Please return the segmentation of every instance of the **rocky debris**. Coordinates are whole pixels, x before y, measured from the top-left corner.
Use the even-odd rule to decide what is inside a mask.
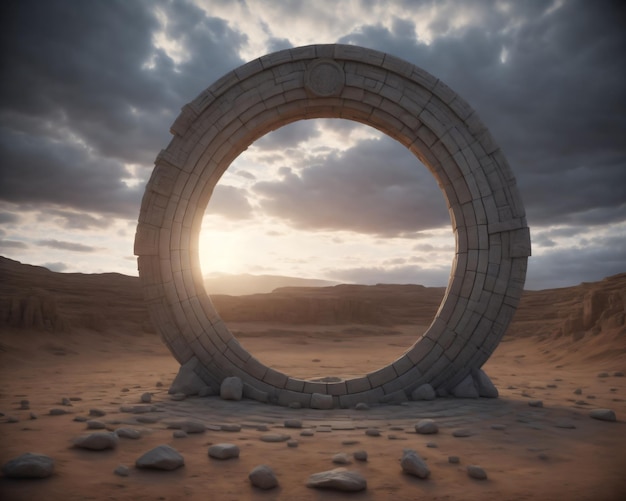
[[[243,382],[239,377],[233,376],[232,377],[228,377],[223,380],[220,387],[220,397],[225,400],[233,400],[238,401],[242,399],[243,393]]]
[[[193,434],[194,433],[201,433],[205,432],[207,428],[205,424],[199,421],[192,419],[176,419],[178,420],[168,421],[167,420],[166,425],[168,429],[172,429],[181,430],[187,433]]]
[[[543,401],[541,400],[533,399],[528,402],[528,405],[531,407],[542,408],[543,406]]]
[[[208,386],[194,370],[198,367],[202,367],[202,363],[195,356],[181,366],[177,374],[168,391],[169,394],[175,394],[182,393],[188,396],[198,395],[201,392]]]
[[[138,423],[149,424],[153,424],[159,421],[159,418],[150,416],[141,415],[135,418],[135,419]]]
[[[480,397],[489,398],[498,398],[499,394],[498,390],[491,380],[487,375],[482,369],[474,369],[472,372],[473,379],[478,391]]]
[[[418,455],[416,451],[407,448],[403,453],[401,461],[401,465],[403,472],[417,477],[423,479],[429,478],[430,471],[424,460]]]
[[[42,454],[29,452],[12,459],[3,465],[2,470],[2,474],[8,478],[45,478],[51,476],[54,470],[54,460],[50,457]]]
[[[484,480],[488,479],[487,474],[483,468],[479,466],[475,465],[471,465],[467,466],[467,472],[469,477],[475,479],[480,480]]]
[[[341,465],[350,464],[351,462],[349,456],[345,453],[336,453],[332,458],[332,462],[336,464],[343,464]]]
[[[460,463],[460,458],[457,456],[449,456],[448,458],[448,462],[451,464],[456,464]]]
[[[366,462],[368,459],[368,453],[364,450],[358,450],[353,452],[353,456],[355,460],[363,462]]]
[[[624,377],[625,375],[626,374],[622,371],[615,371],[613,374],[614,377]]]
[[[222,443],[220,444],[216,444],[209,447],[208,452],[209,457],[217,459],[226,459],[235,458],[239,457],[240,451],[239,447],[237,445],[226,443]]]
[[[31,412],[29,414],[29,418],[32,420],[34,420],[38,418],[38,417],[35,413]]]
[[[426,445],[427,448],[438,448],[438,444],[434,442],[427,442]]]
[[[106,415],[106,412],[103,410],[95,408],[89,410],[89,416],[94,417],[102,417]]]
[[[158,409],[151,405],[135,405],[133,406],[121,406],[119,410],[123,413],[138,414],[142,414],[156,411]]]
[[[453,395],[458,398],[479,398],[479,394],[471,374],[468,374],[452,391]]]
[[[9,416],[7,420],[7,423],[15,423],[19,422],[19,419],[17,417],[13,416]]]
[[[72,406],[72,404],[69,398],[64,397],[61,401],[61,405],[66,406]]]
[[[69,412],[64,409],[56,408],[50,409],[49,414],[49,415],[54,416],[64,415],[68,413]]]
[[[185,431],[181,430],[174,430],[173,435],[172,433],[173,438],[186,438],[188,435]]]
[[[88,435],[84,435],[75,439],[74,442],[74,447],[92,450],[97,450],[114,449],[118,445],[119,439],[117,434],[113,432],[96,432]]]
[[[421,434],[434,434],[438,433],[438,426],[434,420],[430,419],[422,419],[415,425],[415,429],[416,433]]]
[[[170,400],[175,401],[182,401],[186,399],[187,398],[187,394],[180,392],[179,393],[175,393],[170,395]]]
[[[314,436],[315,432],[311,429],[306,429],[308,430],[304,430],[300,433],[300,437],[301,436],[307,437]]]
[[[269,428],[267,425],[263,424],[256,426],[256,430],[262,432],[266,432],[270,429]]]
[[[141,395],[140,400],[143,403],[151,403],[152,397],[152,393],[148,392],[146,392]]]
[[[452,432],[452,436],[455,437],[459,438],[463,438],[472,436],[472,434],[471,430],[467,429],[457,429]]]
[[[492,424],[491,427],[491,429],[501,431],[506,429],[506,425],[502,424]]]
[[[297,440],[288,440],[287,442],[287,446],[290,448],[297,448],[299,444]]]
[[[141,437],[141,433],[137,430],[132,428],[123,427],[115,429],[115,433],[119,438],[138,439]]]
[[[127,466],[123,465],[120,465],[115,468],[114,473],[114,474],[122,477],[126,477],[130,475],[130,470]]]
[[[375,437],[377,437],[381,435],[380,430],[379,430],[375,428],[369,428],[365,430],[365,435]]]
[[[88,418],[84,416],[75,416],[73,419],[73,421],[78,422],[84,422],[88,421]]]
[[[596,376],[599,378],[605,378],[609,377],[609,373],[607,372],[601,372]]]
[[[616,420],[616,415],[614,411],[610,409],[599,408],[591,410],[589,414],[591,418],[604,421],[615,422]]]
[[[19,410],[29,410],[30,408],[30,404],[29,400],[21,400]]]
[[[302,421],[298,419],[288,419],[284,421],[284,427],[287,428],[298,428],[296,429],[302,428]]]
[[[355,410],[361,411],[365,411],[370,409],[369,405],[367,403],[363,402],[356,403]]]
[[[275,443],[288,441],[291,437],[290,435],[280,434],[265,434],[260,437],[260,440],[264,442]]]
[[[310,407],[314,409],[327,410],[332,409],[334,405],[333,403],[333,399],[332,395],[329,395],[317,393],[313,393],[311,397]]]
[[[426,383],[427,384],[423,384],[414,390],[411,394],[411,399],[414,401],[419,401],[424,400],[429,401],[435,399],[437,395],[434,389],[431,385]]]
[[[248,477],[250,481],[253,486],[264,490],[268,490],[274,488],[278,486],[278,481],[274,472],[269,466],[265,465],[259,465],[252,470],[249,474]]]
[[[135,461],[135,467],[140,468],[166,470],[170,471],[179,468],[185,464],[184,457],[177,451],[169,445],[164,444],[156,447],[145,453]]]
[[[337,468],[332,470],[312,474],[309,478],[306,484],[307,487],[319,489],[330,489],[342,491],[349,491],[353,492],[365,490],[367,486],[366,480],[360,473],[342,468]]]
[[[102,429],[106,429],[106,425],[104,422],[97,420],[90,420],[86,422],[87,428],[88,429],[97,430]]]
[[[241,425],[237,424],[225,424],[220,427],[221,431],[232,432],[237,432],[241,431]]]
[[[580,388],[576,388],[578,389],[575,389],[573,393],[577,395],[581,395],[582,393],[582,389]]]

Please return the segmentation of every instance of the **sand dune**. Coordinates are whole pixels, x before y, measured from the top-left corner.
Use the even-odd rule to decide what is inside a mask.
[[[55,474],[44,480],[22,480],[0,477],[0,499],[305,499],[446,499],[450,500],[521,499],[617,500],[626,498],[626,378],[618,375],[626,371],[626,274],[570,288],[526,292],[508,334],[484,368],[501,391],[499,400],[442,399],[391,406],[325,411],[287,409],[248,401],[232,402],[213,397],[173,401],[166,391],[178,368],[152,328],[144,308],[137,278],[114,274],[62,274],[0,258],[0,282],[0,465],[27,451],[44,453],[55,459]],[[360,375],[400,355],[430,323],[444,289],[382,285],[279,289],[270,294],[237,297],[214,296],[214,303],[242,344],[268,365],[301,377]],[[351,463],[345,466],[367,478],[367,491],[351,494],[314,490],[304,486],[310,474],[338,467],[331,460],[337,452],[347,452]],[[88,451],[72,447],[73,439],[90,431],[83,419],[99,420],[109,431],[123,426],[139,430],[141,439],[121,439],[114,450]],[[147,471],[134,468],[135,460],[146,451],[166,442],[183,454],[186,466],[172,471]],[[403,474],[399,463],[405,448],[416,449],[432,471],[427,481]],[[262,462],[274,468],[280,487],[266,493],[250,486],[246,475]],[[194,419],[208,427],[204,432],[176,439],[168,426],[174,418]],[[224,442],[239,445],[240,458],[220,462],[207,456],[209,445]],[[416,435],[414,426],[421,418],[433,418],[440,428],[437,435]],[[617,414],[617,422],[599,421],[588,416],[593,408],[610,408]],[[466,469],[470,464],[478,464],[489,474],[486,482],[469,478]],[[269,433],[289,435],[295,444],[263,442],[260,437]],[[122,478],[112,471],[121,464],[129,466],[130,475]],[[356,461],[351,454],[360,449],[368,452],[367,462]],[[286,419],[300,419],[303,428],[285,428]],[[127,412],[137,405],[152,406],[147,413]],[[152,393],[151,404],[141,404],[141,395]],[[453,436],[457,429],[467,430],[470,437]],[[105,416],[89,416],[92,409],[103,410]],[[367,429],[378,429],[379,436],[365,434]],[[458,456],[460,463],[449,463],[449,456]],[[55,407],[68,413],[50,415]]]

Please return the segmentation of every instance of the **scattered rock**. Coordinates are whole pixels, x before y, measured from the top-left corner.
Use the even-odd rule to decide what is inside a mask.
[[[120,390],[121,392],[125,393],[130,391],[129,388],[125,387]]]
[[[84,416],[75,416],[73,419],[73,421],[78,422],[84,422],[88,421],[88,418]]]
[[[71,401],[67,398],[63,397],[61,401],[61,405],[66,406],[72,406],[72,405]]]
[[[452,437],[463,438],[468,437],[472,435],[472,432],[468,429],[457,429],[452,432]]]
[[[429,448],[438,448],[438,447],[437,443],[433,442],[428,442],[427,444],[426,442],[426,447]]]
[[[188,435],[185,431],[181,430],[175,430],[173,433],[173,438],[186,438]]]
[[[460,458],[457,456],[449,456],[448,458],[448,462],[451,464],[456,464],[460,463]]]
[[[284,427],[287,428],[302,428],[302,421],[298,419],[288,419],[284,421]]]
[[[156,407],[149,405],[135,405],[133,406],[120,406],[120,412],[125,413],[138,414],[142,414],[156,411]]]
[[[361,411],[365,411],[370,409],[369,405],[367,403],[363,402],[356,403],[355,410]]]
[[[332,458],[332,462],[336,464],[343,464],[341,465],[350,464],[351,462],[349,456],[345,453],[336,453]]]
[[[479,394],[473,378],[471,374],[468,374],[452,391],[453,395],[458,398],[479,398]]]
[[[135,466],[138,468],[143,468],[165,470],[171,471],[185,465],[184,457],[177,451],[169,445],[164,444],[156,447],[145,453],[135,461]]]
[[[373,428],[369,428],[365,430],[365,434],[368,436],[377,437],[381,435],[380,430]]]
[[[615,371],[613,374],[614,377],[624,377],[625,375],[626,374],[622,371]]]
[[[28,452],[12,459],[3,465],[2,470],[2,474],[8,478],[45,478],[51,476],[54,470],[54,461],[51,457],[41,454]]]
[[[198,375],[195,371],[196,367],[201,367],[202,365],[198,358],[194,356],[191,359],[181,366],[177,374],[168,391],[169,394],[177,394],[182,393],[188,396],[198,395],[207,385]]]
[[[199,421],[192,419],[177,419],[179,420],[167,421],[166,424],[168,429],[174,429],[181,430],[187,433],[202,433],[206,431],[206,425]]]
[[[97,420],[90,420],[86,422],[87,428],[88,429],[98,430],[99,429],[106,429],[106,425],[104,422]]]
[[[531,407],[535,407],[539,408],[543,407],[543,402],[540,400],[530,400],[527,404]]]
[[[7,420],[7,423],[15,423],[19,422],[19,419],[17,417],[13,416],[9,416]]]
[[[225,424],[221,426],[221,431],[232,432],[237,432],[241,431],[241,425],[237,424]]]
[[[243,393],[243,382],[239,377],[233,376],[232,377],[228,377],[223,380],[220,387],[220,397],[225,400],[233,400],[238,401],[242,399]]]
[[[260,437],[260,441],[272,443],[284,442],[290,439],[291,437],[290,435],[278,434],[265,434]]]
[[[140,400],[143,403],[151,403],[152,397],[152,393],[148,392],[146,392],[141,395]]]
[[[126,477],[130,475],[130,470],[127,466],[123,465],[120,465],[115,468],[114,473],[115,474],[122,477]]]
[[[337,468],[332,470],[316,473],[311,475],[308,480],[306,486],[311,488],[324,489],[332,489],[342,491],[352,491],[352,492],[365,490],[367,487],[366,479],[358,472],[346,470],[345,468]]]
[[[474,479],[481,480],[486,480],[487,478],[487,474],[484,469],[479,466],[475,465],[469,465],[467,468],[467,472],[469,477]]]
[[[217,459],[227,459],[240,457],[239,456],[240,451],[238,446],[233,444],[225,443],[216,444],[209,447],[208,452],[209,457]]]
[[[300,436],[308,437],[314,435],[314,431],[311,429],[307,429],[309,430],[303,430],[300,434]]]
[[[74,446],[80,448],[92,450],[98,450],[113,449],[117,446],[119,439],[116,433],[112,432],[96,432],[88,435],[84,435],[74,440]]]
[[[19,409],[22,410],[29,410],[30,408],[30,404],[28,400],[21,400]]]
[[[433,387],[429,384],[423,384],[414,390],[411,394],[411,399],[414,401],[419,401],[424,400],[429,401],[435,399],[437,395]]]
[[[155,386],[159,388],[162,387],[163,387],[163,383],[161,381],[157,381],[155,384]]]
[[[581,395],[582,393],[582,389],[580,388],[576,388],[578,389],[575,389],[573,393],[577,395]]]
[[[615,422],[616,420],[616,415],[614,411],[610,409],[598,408],[600,409],[595,409],[591,410],[589,414],[591,418],[604,421]]]
[[[487,375],[482,369],[472,370],[472,376],[479,395],[480,397],[489,398],[498,398],[499,394],[498,390],[491,380]]]
[[[599,378],[605,378],[609,377],[609,373],[607,372],[601,372],[596,376]]]
[[[63,415],[67,414],[67,411],[63,409],[58,408],[54,408],[49,411],[49,415],[54,416]]]
[[[299,445],[297,440],[288,440],[287,442],[287,446],[291,448],[297,448],[298,446]]]
[[[264,432],[268,431],[269,429],[267,425],[261,424],[263,425],[258,425],[256,428],[257,431]]]
[[[541,452],[538,456],[539,459],[543,460],[547,460],[548,458],[547,454],[543,452]]]
[[[134,439],[138,439],[141,437],[141,433],[137,430],[132,428],[123,427],[121,428],[116,428],[115,433],[118,437],[123,438]]]
[[[433,419],[422,419],[415,425],[415,429],[416,433],[421,434],[434,434],[438,433],[438,426]]]
[[[274,488],[278,486],[278,481],[273,470],[269,466],[265,465],[259,465],[252,470],[249,474],[248,477],[250,481],[253,486],[261,489],[266,490]]]
[[[29,418],[32,420],[38,419],[38,417],[35,413],[31,412],[29,414]]]
[[[318,409],[325,410],[332,409],[334,405],[333,403],[333,399],[332,395],[329,395],[317,393],[313,393],[311,397],[310,407],[314,409]]]
[[[368,453],[364,450],[358,450],[352,453],[355,460],[363,462],[366,462],[368,459]]]
[[[94,417],[102,417],[106,415],[106,412],[103,410],[95,408],[89,410],[89,416]]]
[[[413,450],[408,449],[404,451],[401,461],[401,465],[403,472],[424,479],[428,478],[430,474],[430,471],[424,460]]]
[[[170,399],[170,400],[175,401],[182,401],[186,399],[187,398],[187,394],[180,392],[178,393],[171,394]]]
[[[491,427],[491,429],[496,430],[500,430],[498,431],[504,430],[506,429],[506,425],[502,424],[492,424]]]
[[[152,424],[157,423],[159,419],[155,417],[141,415],[136,418],[136,421],[139,423],[148,424]]]

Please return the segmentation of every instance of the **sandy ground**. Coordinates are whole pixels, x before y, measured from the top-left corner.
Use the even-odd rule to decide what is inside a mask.
[[[0,499],[5,500],[174,500],[178,499],[227,500],[331,500],[335,499],[418,500],[626,500],[626,378],[613,376],[614,371],[626,371],[624,354],[589,362],[580,352],[555,352],[555,342],[527,338],[504,341],[484,368],[500,389],[501,398],[492,400],[437,399],[431,402],[408,402],[402,405],[330,411],[288,409],[249,401],[229,402],[213,397],[172,401],[166,391],[177,370],[177,364],[155,334],[115,335],[88,331],[62,334],[17,330],[2,333],[3,350],[0,354],[0,464],[27,451],[44,453],[56,459],[55,475],[44,480],[14,480],[0,477]],[[297,334],[282,325],[231,325],[243,345],[268,365],[300,377],[357,375],[381,366],[398,356],[415,340],[415,327],[378,328],[359,326],[340,329],[301,326]],[[332,455],[361,449],[368,451],[368,462],[353,461],[346,468],[361,472],[369,483],[366,491],[350,494],[314,490],[304,486],[310,474],[334,468]],[[143,434],[139,440],[122,439],[116,450],[93,452],[72,448],[72,439],[87,432],[85,423],[73,420],[95,408],[107,411],[102,419],[110,430],[122,425],[136,428]],[[134,468],[136,458],[158,444],[170,444],[185,457],[185,466],[174,471],[147,471]],[[416,449],[432,469],[430,479],[422,480],[402,474],[399,462],[404,448]],[[247,475],[258,464],[269,464],[275,471],[281,486],[269,492],[251,487]],[[210,426],[206,432],[176,439],[166,425],[169,418],[192,417]],[[240,458],[223,461],[208,458],[208,446],[224,442],[238,444],[241,450]],[[143,392],[152,392],[155,412],[140,415],[121,412],[120,406],[139,404]],[[264,425],[270,432],[285,433],[298,441],[298,447],[260,441]],[[424,417],[434,418],[441,428],[437,435],[417,435],[413,424]],[[618,422],[597,421],[587,415],[592,408],[612,408],[617,414]],[[469,464],[481,465],[489,475],[486,481],[472,480],[465,471]],[[285,419],[298,418],[313,436],[300,436],[302,430],[283,427]],[[119,477],[112,472],[121,463],[131,468],[129,477]],[[455,438],[451,433],[462,427],[472,431],[468,438]],[[229,432],[219,429],[223,424],[240,424],[241,432]],[[69,414],[57,416],[48,415],[51,408],[64,408]],[[380,429],[380,437],[365,435],[367,428]],[[543,400],[543,408],[528,406],[531,399]],[[30,410],[19,410],[21,399],[30,401]],[[460,457],[459,465],[447,462],[451,454]],[[72,398],[72,407],[60,405],[62,398]]]

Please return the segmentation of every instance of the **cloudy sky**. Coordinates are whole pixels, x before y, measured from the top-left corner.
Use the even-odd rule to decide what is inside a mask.
[[[535,289],[568,286],[626,271],[626,18],[619,2],[574,0],[380,0],[187,0],[73,0],[4,0],[0,5],[1,68],[0,91],[0,255],[64,272],[119,272],[136,275],[136,263],[132,250],[141,197],[157,153],[169,143],[169,128],[181,107],[225,73],[250,60],[276,50],[315,43],[348,43],[388,52],[421,67],[444,81],[472,105],[503,149],[515,173],[526,208],[533,244],[526,288]],[[371,128],[341,120],[298,121],[259,140],[232,164],[217,187],[204,219],[201,246],[203,272],[275,274],[360,283],[415,283],[446,286],[455,245],[443,196],[428,171],[403,147]]]

